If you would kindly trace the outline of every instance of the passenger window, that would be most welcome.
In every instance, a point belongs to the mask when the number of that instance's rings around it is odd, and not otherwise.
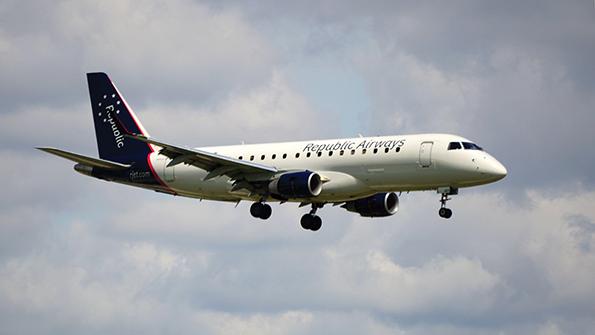
[[[296,153],[295,156],[295,158],[299,158],[300,154],[298,153]]]
[[[339,155],[342,156],[344,155],[344,150],[340,150]]]
[[[308,158],[312,155],[311,154],[309,151],[306,155],[307,159]]]
[[[354,150],[351,150],[351,155],[355,155],[356,151],[357,150],[352,149]]]
[[[400,152],[401,148],[399,147],[397,147],[396,150],[397,153]]]
[[[282,158],[285,159],[287,158],[287,154],[283,154]]]
[[[239,156],[238,159],[241,160],[244,158],[241,156]]]
[[[378,149],[376,147],[373,151],[374,154],[377,154],[378,153]]]
[[[328,156],[329,154],[329,157],[333,155],[333,151],[329,151]]]
[[[388,153],[389,152],[389,148],[385,148],[385,153]]]
[[[272,157],[273,161],[276,157],[276,154],[273,154]]]
[[[448,148],[448,150],[456,150],[461,149],[461,144],[458,142],[450,142]]]
[[[323,152],[319,152],[317,153],[318,157],[321,157],[322,153]]]
[[[253,161],[254,159],[254,155],[251,155],[250,157],[250,161]]]
[[[264,160],[265,159],[265,155],[261,155],[261,160]]]
[[[366,154],[367,150],[368,149],[363,149],[362,152],[362,154]]]

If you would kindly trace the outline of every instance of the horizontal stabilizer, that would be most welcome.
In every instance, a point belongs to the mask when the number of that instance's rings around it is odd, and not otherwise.
[[[126,169],[130,167],[130,165],[119,163],[101,159],[85,156],[78,154],[65,151],[59,149],[42,147],[38,147],[37,149],[72,161],[83,164],[88,166],[101,168],[105,169],[116,170],[121,170]]]

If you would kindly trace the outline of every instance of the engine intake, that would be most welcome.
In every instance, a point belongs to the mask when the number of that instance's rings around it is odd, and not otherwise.
[[[341,206],[349,211],[358,213],[364,217],[384,217],[393,215],[398,211],[399,201],[398,197],[393,191],[388,193],[379,193],[366,198],[356,200],[348,202]]]
[[[309,198],[318,196],[322,190],[322,183],[320,175],[314,172],[308,171],[298,172],[286,173],[273,180],[269,185],[269,191],[274,194],[279,195],[285,198]]]

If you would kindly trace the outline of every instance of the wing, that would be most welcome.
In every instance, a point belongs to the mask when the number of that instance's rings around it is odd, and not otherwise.
[[[130,167],[130,165],[123,164],[106,160],[94,158],[58,149],[45,147],[38,147],[37,149],[72,161],[93,167],[97,167],[105,169],[116,170],[121,170],[126,169]]]
[[[236,185],[235,189],[246,188],[253,191],[252,187],[246,187],[246,183],[271,180],[269,179],[279,171],[274,167],[245,161],[217,154],[195,149],[184,148],[172,145],[162,142],[137,134],[126,134],[127,137],[160,147],[159,153],[168,157],[171,159],[167,166],[174,166],[182,163],[195,166],[208,172],[204,179],[207,180],[224,175],[234,180]]]

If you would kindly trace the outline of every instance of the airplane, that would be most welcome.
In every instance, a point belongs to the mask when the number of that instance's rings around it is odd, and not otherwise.
[[[315,213],[325,205],[339,206],[364,217],[384,217],[394,215],[399,209],[399,192],[434,190],[440,195],[439,217],[450,219],[453,211],[445,206],[452,195],[458,194],[459,189],[496,182],[507,176],[507,170],[501,163],[475,143],[463,137],[449,134],[423,134],[371,137],[364,137],[308,141],[191,148],[169,144],[151,137],[107,74],[98,72],[87,74],[88,84],[99,156],[95,158],[50,147],[40,147],[36,149],[76,162],[74,170],[84,175],[173,195],[201,199],[230,202],[251,201],[250,213],[255,218],[265,220],[271,217],[272,209],[269,203],[299,203],[299,207],[310,206],[311,210],[301,217],[300,224],[303,229],[317,231],[322,227],[322,219]]]

